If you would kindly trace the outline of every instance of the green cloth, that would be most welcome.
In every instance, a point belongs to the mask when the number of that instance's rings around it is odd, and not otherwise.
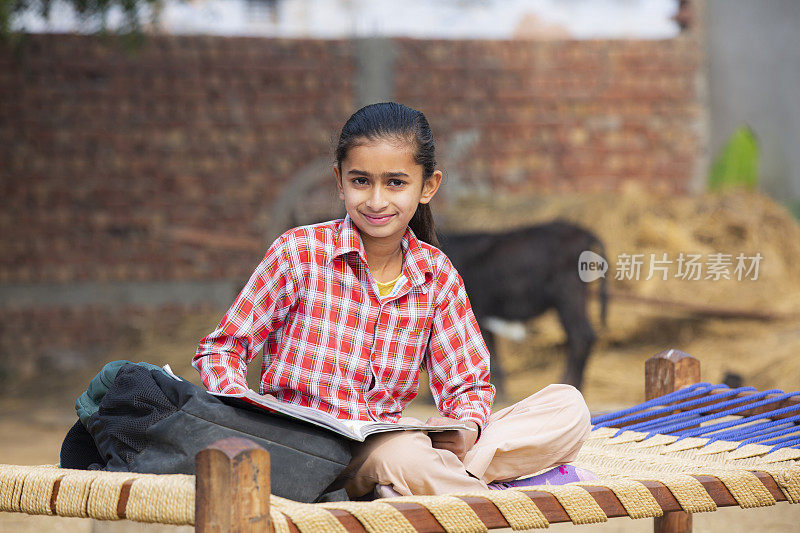
[[[91,416],[98,411],[99,405],[109,388],[113,383],[120,368],[126,364],[136,364],[149,369],[163,370],[161,367],[145,362],[133,363],[127,360],[118,360],[107,363],[97,375],[91,380],[87,389],[76,401],[75,406],[78,415],[82,424],[86,427]]]

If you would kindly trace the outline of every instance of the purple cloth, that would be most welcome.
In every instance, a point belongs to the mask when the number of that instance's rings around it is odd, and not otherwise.
[[[490,483],[487,487],[493,490],[500,490],[512,488],[519,488],[540,485],[561,485],[578,481],[590,481],[598,478],[593,472],[566,464],[568,465],[560,465],[535,476],[515,480],[507,482],[498,482]]]

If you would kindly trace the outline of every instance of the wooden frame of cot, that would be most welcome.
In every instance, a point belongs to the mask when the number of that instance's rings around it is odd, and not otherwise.
[[[229,531],[238,532],[251,531],[274,532],[270,511],[270,472],[268,451],[245,439],[233,438],[215,442],[196,455],[194,521],[196,530],[203,533]],[[677,350],[668,350],[651,357],[645,364],[646,398],[651,399],[675,391],[685,386],[700,382],[700,364],[695,358]],[[691,532],[692,514],[686,513],[666,485],[657,481],[640,481],[653,496],[664,515],[654,519],[654,531],[661,533]],[[425,505],[388,499],[381,501],[399,511],[417,531],[426,532],[446,531]],[[476,495],[457,497],[469,506],[488,529],[509,527],[509,523],[492,501]],[[570,517],[554,495],[543,491],[532,490],[523,492],[538,508],[549,523],[570,522]],[[610,488],[583,484],[584,488],[608,518],[629,516],[620,500]],[[722,481],[712,475],[694,475],[718,507],[738,505],[737,501]],[[367,531],[361,522],[346,509],[324,509],[348,531]],[[786,496],[769,473],[752,472],[776,501],[788,501]],[[125,482],[121,487],[116,506],[116,518],[125,519],[132,482]],[[50,497],[50,514],[55,514],[59,480],[56,480]],[[791,397],[778,406],[798,405],[800,398]],[[767,408],[755,408],[741,414],[750,415],[765,412]],[[289,532],[301,530],[287,517]],[[711,406],[716,400],[710,399]]]

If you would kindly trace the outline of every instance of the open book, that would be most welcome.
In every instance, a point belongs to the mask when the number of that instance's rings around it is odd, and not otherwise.
[[[350,439],[363,442],[367,436],[377,433],[390,431],[407,430],[437,431],[473,429],[466,425],[461,423],[439,426],[400,424],[396,423],[384,422],[349,420],[342,420],[320,410],[279,401],[273,398],[262,396],[251,390],[244,393],[226,394],[211,392],[215,396],[233,399],[257,406],[269,412],[296,419],[322,427],[340,434]]]

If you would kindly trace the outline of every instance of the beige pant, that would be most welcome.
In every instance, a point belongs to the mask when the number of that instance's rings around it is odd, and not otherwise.
[[[534,473],[545,468],[573,460],[590,432],[589,412],[581,393],[571,385],[550,385],[518,403],[492,414],[473,448],[469,450],[462,463],[451,451],[433,448],[429,437],[423,431],[402,431],[378,434],[351,445],[352,460],[335,484],[344,487],[351,498],[362,496],[372,491],[376,484],[390,485],[402,495],[420,495],[441,494],[485,489],[488,482],[509,480]]]

